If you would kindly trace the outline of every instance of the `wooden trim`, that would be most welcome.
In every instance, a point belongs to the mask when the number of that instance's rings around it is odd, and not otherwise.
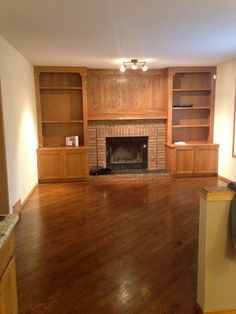
[[[171,177],[176,178],[191,178],[208,177],[216,177],[217,175],[216,173],[212,172],[206,172],[204,173],[185,173],[171,174]]]
[[[89,75],[100,75],[100,76],[109,74],[110,75],[122,75],[122,73],[119,69],[87,69],[88,76]],[[166,69],[149,69],[145,74],[147,76],[157,75],[161,75],[165,73],[166,71]],[[141,69],[139,69],[134,72],[133,70],[129,69],[127,69],[123,74],[126,75],[135,75],[133,74],[140,75],[144,75],[144,73]]]
[[[19,214],[22,208],[21,199],[18,199],[14,205],[12,207],[14,215],[15,214]]]
[[[202,187],[200,193],[201,198],[208,202],[223,201],[231,201],[233,198],[235,194],[235,192],[227,187],[217,186],[213,187]]]
[[[24,207],[35,190],[38,186],[38,183],[35,184],[35,185],[29,193],[22,203],[21,208],[21,209],[24,208]]]
[[[222,181],[226,183],[231,183],[232,181],[222,176],[219,176],[218,174],[218,178]]]
[[[165,113],[157,116],[153,115],[132,115],[132,113],[128,114],[124,114],[124,115],[119,114],[99,115],[88,115],[88,119],[89,121],[104,120],[166,120],[167,118],[167,114]]]
[[[214,147],[218,148],[219,146],[219,144],[207,143],[192,143],[187,145],[183,145],[173,144],[166,143],[165,145],[168,147],[178,148],[179,147],[184,147],[195,146],[199,147],[204,146],[202,147],[207,146]]]
[[[211,311],[203,312],[199,312],[199,314],[236,314],[236,310],[226,310],[224,311]]]
[[[40,90],[39,85],[40,87],[39,81],[39,77],[40,73],[39,72],[35,72],[34,76],[35,82],[35,91],[36,103],[37,121],[37,128],[38,140],[38,144],[39,146],[43,146],[43,142],[42,127],[41,121],[42,121],[41,113],[40,102]]]
[[[236,314],[236,310],[231,310],[215,311],[209,311],[203,312],[203,311],[197,302],[195,304],[195,310],[197,314]]]
[[[8,213],[9,211],[9,201],[8,186],[7,165],[6,155],[5,142],[4,122],[3,113],[2,101],[1,88],[1,83],[0,85],[0,148],[1,146],[0,153],[0,167],[1,171],[0,176],[0,213]]]
[[[209,123],[210,123],[209,135],[208,140],[211,142],[213,142],[214,128],[214,122],[215,104],[215,98],[216,80],[215,81],[214,76],[216,72],[212,73],[211,71],[211,89],[210,112],[210,119]]]
[[[236,123],[236,83],[235,85],[235,96],[234,107],[234,111],[233,126],[233,138],[232,153],[232,157],[235,158],[236,158],[236,152],[235,141],[236,125],[235,127]]]
[[[216,74],[216,68],[215,66],[211,67],[205,66],[196,66],[190,67],[186,66],[188,67],[172,67],[168,69],[169,74],[174,75],[176,73],[201,73],[210,72],[212,74]]]
[[[88,181],[90,179],[89,176],[87,177],[81,177],[77,178],[63,179],[65,178],[59,179],[61,178],[57,179],[39,179],[39,183],[41,184],[46,183],[59,183],[57,182],[62,183],[73,182],[77,182]]]
[[[12,207],[14,215],[15,214],[19,214],[24,206],[25,206],[31,196],[37,187],[38,185],[38,183],[35,184],[35,185],[24,200],[25,201],[21,202],[21,199],[18,199],[14,205]]]
[[[82,150],[88,151],[89,149],[89,147],[83,146],[74,147],[64,146],[56,146],[54,147],[41,147],[36,150],[39,151],[55,151],[55,150],[57,151],[64,150],[62,151],[67,150],[65,151],[72,150],[76,150],[80,151],[78,150],[84,151]]]
[[[34,72],[37,73],[43,73],[41,72],[48,73],[54,72],[61,73],[79,73],[82,75],[87,75],[87,68],[85,67],[61,66],[34,66]]]
[[[83,102],[82,108],[83,106],[83,119],[84,125],[83,123],[84,145],[87,146],[88,144],[88,117],[87,110],[88,112],[87,105],[87,78],[84,76],[82,76],[82,88],[83,92],[82,96]]]

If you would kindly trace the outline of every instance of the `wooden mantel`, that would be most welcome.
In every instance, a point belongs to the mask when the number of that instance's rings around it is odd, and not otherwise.
[[[104,70],[88,69],[87,83],[88,91],[88,120],[142,119],[167,119],[168,106],[167,105],[167,70],[149,70],[147,73],[140,70],[134,71],[126,71],[124,74],[117,70]]]

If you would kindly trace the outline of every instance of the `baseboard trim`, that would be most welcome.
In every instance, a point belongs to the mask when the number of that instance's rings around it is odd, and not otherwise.
[[[195,305],[196,313],[199,314],[236,314],[236,308],[235,310],[231,310],[217,311],[211,311],[203,312],[203,311],[197,302]]]
[[[21,202],[21,199],[18,199],[14,205],[12,207],[13,213],[16,214],[20,214],[21,211],[24,206],[25,206],[32,194],[34,192],[38,185],[38,183],[35,184],[35,185],[27,196],[24,200],[25,201]]]
[[[232,181],[222,176],[219,176],[218,174],[218,179],[222,180],[223,182],[228,183],[232,182]]]
[[[19,214],[22,208],[22,206],[21,199],[18,199],[14,205],[13,204],[12,208],[14,214]]]
[[[24,208],[24,207],[33,193],[38,186],[38,183],[35,184],[35,185],[27,196],[22,203],[21,209]]]

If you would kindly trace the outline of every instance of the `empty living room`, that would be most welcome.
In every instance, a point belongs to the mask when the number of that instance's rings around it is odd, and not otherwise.
[[[129,314],[236,314],[236,54],[236,0],[149,0],[51,1],[0,0],[0,259],[0,314]]]

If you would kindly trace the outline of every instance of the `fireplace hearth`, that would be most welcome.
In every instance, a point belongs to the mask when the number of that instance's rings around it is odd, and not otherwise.
[[[106,163],[107,167],[113,170],[139,169],[147,169],[148,153],[148,137],[144,136],[137,136],[133,137],[106,137]]]

